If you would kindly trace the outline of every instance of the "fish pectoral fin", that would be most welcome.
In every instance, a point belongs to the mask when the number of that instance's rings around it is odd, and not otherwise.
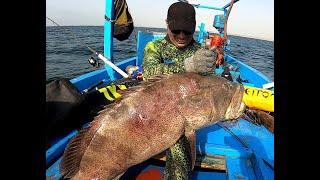
[[[196,158],[196,138],[195,131],[193,130],[190,131],[185,133],[185,135],[187,138],[190,145],[191,155],[191,160],[192,170],[194,169]]]

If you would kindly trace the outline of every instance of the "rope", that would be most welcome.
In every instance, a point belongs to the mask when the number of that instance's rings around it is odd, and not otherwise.
[[[240,138],[233,132],[227,127],[222,124],[219,122],[216,124],[221,127],[227,131],[239,141],[244,147],[248,149],[249,148],[246,142]]]
[[[217,125],[223,128],[227,131],[233,136],[235,137],[235,139],[239,141],[245,148],[250,149],[256,154],[254,151],[256,150],[249,148],[249,147],[245,141],[239,137],[227,127],[222,124],[220,123],[222,122],[218,122]],[[271,166],[271,163],[265,159],[261,157],[260,157],[264,162],[266,164],[273,170],[274,168],[272,164]]]
[[[226,43],[227,39],[227,23],[229,15],[233,6],[235,0],[231,0],[231,3],[226,16],[224,26],[224,31],[225,39],[224,37]]]

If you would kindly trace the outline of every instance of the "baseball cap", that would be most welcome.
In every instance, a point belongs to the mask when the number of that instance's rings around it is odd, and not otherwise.
[[[193,6],[192,5],[185,2],[176,2],[171,5],[168,10],[167,17],[168,27],[169,25],[170,30],[181,30],[186,31],[192,33],[196,32],[195,31],[196,22],[195,17],[195,10]]]

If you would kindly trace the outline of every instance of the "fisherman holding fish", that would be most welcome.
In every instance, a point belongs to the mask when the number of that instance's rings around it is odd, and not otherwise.
[[[167,33],[166,38],[149,42],[144,49],[143,70],[143,77],[145,80],[155,75],[164,74],[170,74],[188,72],[193,72],[205,74],[206,73],[213,73],[217,57],[217,53],[211,50],[201,48],[201,45],[193,39],[196,23],[195,14],[195,10],[193,6],[184,2],[176,2],[171,5],[168,10],[166,22],[167,26]],[[195,137],[188,139],[184,134],[177,142],[166,151],[166,160],[165,179],[189,179],[191,174],[195,159]]]
[[[204,76],[197,74],[213,71],[216,53],[203,49],[192,38],[195,28],[195,9],[187,3],[175,3],[170,6],[167,19],[168,35],[164,40],[150,42],[145,49],[144,68],[143,76],[147,80],[138,85],[123,91],[120,99],[106,107],[96,115],[89,125],[80,130],[77,135],[70,140],[63,154],[59,168],[62,179],[80,180],[85,179],[118,179],[131,167],[147,160],[166,150],[166,159],[167,157],[164,179],[190,179],[196,158],[195,141],[195,131],[218,122],[237,119],[245,111],[245,105],[242,101],[244,90],[243,86],[229,81],[221,77],[215,76]]]
[[[195,10],[193,6],[184,2],[176,2],[171,5],[168,10],[166,22],[167,26],[167,33],[166,38],[149,42],[144,49],[143,70],[143,77],[146,79],[154,75],[163,74],[170,74],[188,72],[201,72],[199,73],[213,72],[214,67],[217,54],[216,52],[202,48],[200,44],[193,39],[193,35],[195,31],[196,23],[195,14]]]

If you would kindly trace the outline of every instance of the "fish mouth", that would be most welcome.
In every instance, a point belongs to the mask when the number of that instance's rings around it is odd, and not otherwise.
[[[244,88],[241,84],[237,89],[234,96],[233,97],[230,103],[230,104],[227,109],[225,115],[225,120],[233,120],[238,118],[242,115],[246,108],[246,106],[242,100],[243,98]]]

